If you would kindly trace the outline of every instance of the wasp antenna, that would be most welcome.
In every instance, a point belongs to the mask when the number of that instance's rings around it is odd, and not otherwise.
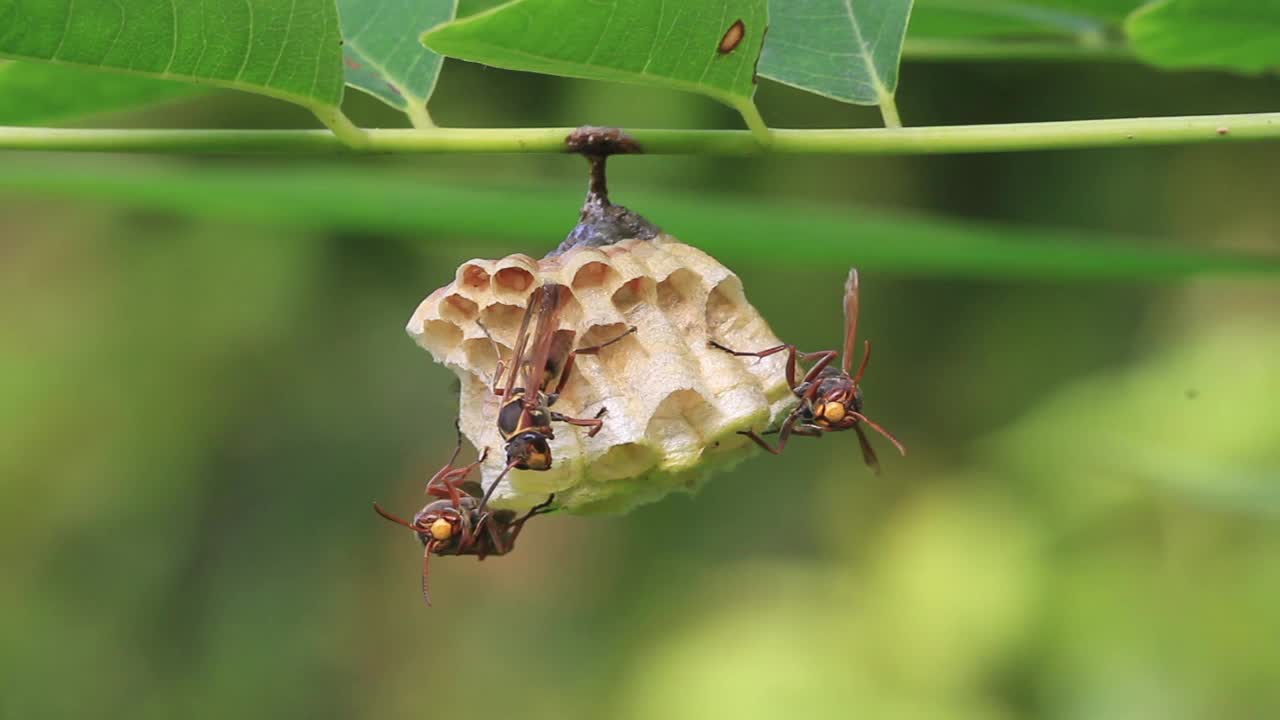
[[[431,554],[435,547],[436,543],[434,541],[427,544],[424,548],[422,579],[422,593],[424,601],[429,608],[432,604],[430,599],[429,586],[429,567]]]
[[[864,340],[864,354],[855,376],[854,375],[853,382],[855,386],[859,384],[862,378],[869,361],[871,344],[869,340]]]
[[[375,501],[373,503],[373,507],[376,512],[385,519],[415,531],[416,532],[415,528],[408,522],[386,511]]]
[[[496,477],[490,486],[483,495],[481,502],[478,507],[478,512],[483,512],[487,507],[487,503],[501,482],[510,471],[518,464],[519,460],[513,460],[507,464],[503,471]]]
[[[898,440],[889,432],[862,414],[857,412],[850,413],[855,416],[859,421],[864,423],[882,435],[892,443],[904,457],[906,454],[906,450],[902,443]]]

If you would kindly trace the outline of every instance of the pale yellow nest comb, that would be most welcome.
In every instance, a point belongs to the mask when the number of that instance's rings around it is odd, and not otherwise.
[[[430,294],[412,315],[406,328],[415,341],[457,374],[461,382],[460,421],[462,432],[477,449],[491,449],[482,470],[482,483],[487,488],[504,468],[504,444],[495,424],[500,400],[489,390],[497,360],[494,345],[508,363],[529,295],[544,282],[568,288],[559,328],[574,332],[573,348],[610,340],[634,325],[636,332],[593,356],[581,356],[554,410],[576,417],[591,417],[606,406],[603,431],[588,439],[585,430],[554,422],[553,467],[545,472],[513,470],[494,495],[495,506],[527,509],[555,491],[557,504],[575,512],[620,512],[678,489],[694,490],[711,470],[731,466],[752,452],[750,441],[735,432],[751,428],[763,430],[788,412],[795,402],[784,379],[785,353],[762,359],[735,357],[707,345],[709,338],[738,349],[756,350],[780,344],[768,325],[745,298],[739,277],[708,255],[661,233],[651,240],[627,240],[603,247],[579,247],[541,261],[517,254],[497,260],[470,260],[458,268],[454,281]]]

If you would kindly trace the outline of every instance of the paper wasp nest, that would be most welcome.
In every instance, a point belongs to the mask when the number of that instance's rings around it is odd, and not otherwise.
[[[574,512],[620,512],[678,489],[694,490],[713,469],[728,467],[749,455],[750,441],[735,432],[749,428],[764,429],[789,410],[794,400],[784,380],[784,353],[761,359],[739,359],[707,346],[710,337],[736,348],[759,349],[779,344],[766,322],[745,298],[739,278],[705,253],[662,234],[651,240],[627,240],[603,247],[579,247],[539,261],[524,255],[463,263],[453,282],[431,293],[413,314],[406,328],[415,341],[457,374],[461,382],[461,430],[477,449],[491,449],[481,477],[486,488],[504,468],[504,444],[495,424],[500,401],[490,389],[497,361],[495,346],[481,326],[487,327],[508,365],[529,294],[541,283],[558,283],[568,288],[569,299],[561,314],[560,331],[574,331],[573,348],[603,343],[635,325],[637,331],[593,356],[579,356],[564,392],[552,409],[570,416],[589,418],[606,406],[603,430],[591,439],[582,428],[554,422],[553,467],[545,472],[513,470],[493,496],[496,507],[530,508],[555,491],[557,504]]]

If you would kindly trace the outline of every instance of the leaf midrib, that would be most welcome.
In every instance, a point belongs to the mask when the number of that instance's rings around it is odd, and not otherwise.
[[[851,0],[843,0],[847,15],[859,49],[859,53],[868,69],[868,74],[872,81],[872,85],[880,99],[892,97],[879,74],[877,66],[869,52],[859,24],[854,14]]]

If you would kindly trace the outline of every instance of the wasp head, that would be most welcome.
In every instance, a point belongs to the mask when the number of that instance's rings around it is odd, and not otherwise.
[[[552,464],[552,456],[547,437],[540,433],[531,431],[518,434],[509,441],[506,447],[508,465],[517,469],[541,471],[548,470]]]
[[[421,542],[434,554],[445,554],[456,546],[467,529],[468,519],[465,506],[461,511],[450,500],[438,500],[429,504],[417,513],[410,524]]]
[[[821,426],[836,430],[847,429],[858,423],[863,403],[863,395],[860,387],[848,381],[819,396],[813,407],[814,422]]]

